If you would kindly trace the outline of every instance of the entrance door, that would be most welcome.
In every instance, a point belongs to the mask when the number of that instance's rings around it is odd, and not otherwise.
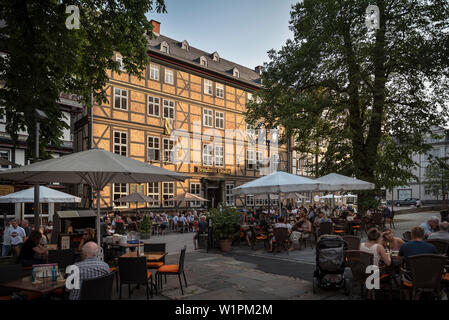
[[[218,188],[208,188],[208,190],[207,195],[208,195],[207,199],[210,201],[209,204],[211,208],[215,208],[219,205],[217,204],[222,201],[221,196],[220,189]]]

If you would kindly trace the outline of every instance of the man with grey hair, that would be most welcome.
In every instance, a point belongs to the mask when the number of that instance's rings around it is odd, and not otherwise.
[[[87,242],[82,248],[82,253],[83,261],[74,264],[79,268],[80,282],[81,287],[83,280],[101,277],[110,273],[110,267],[106,263],[102,261],[97,258],[98,252],[98,245],[94,242]],[[80,290],[76,289],[71,289],[69,296],[69,300],[80,300]]]
[[[428,236],[428,239],[435,240],[440,240],[445,241],[449,243],[449,222],[445,221],[444,221],[440,223],[439,227],[439,231],[432,233]]]
[[[429,235],[431,233],[438,231],[439,221],[438,217],[434,216],[431,216],[428,220],[420,225],[420,227],[424,229],[424,233],[425,235]]]

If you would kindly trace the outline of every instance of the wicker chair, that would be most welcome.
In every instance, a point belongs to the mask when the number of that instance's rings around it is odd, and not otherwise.
[[[283,246],[287,253],[288,256],[289,252],[289,243],[288,228],[274,228],[273,231],[274,236],[273,243],[273,252],[277,251],[277,250],[281,251],[281,246],[282,248]]]
[[[251,234],[250,236],[251,248],[253,250],[255,250],[255,247],[258,241],[263,241],[264,245],[264,248],[267,249],[268,236],[257,231],[256,230],[254,226],[250,226],[250,230]]]
[[[361,239],[360,237],[356,236],[348,235],[346,235],[342,237],[344,241],[346,241],[348,245],[348,250],[359,250]]]
[[[319,225],[319,229],[318,231],[320,236],[326,234],[332,234],[333,226],[332,227],[332,222],[321,222]]]
[[[366,272],[367,267],[373,264],[373,255],[359,250],[345,250],[345,260],[347,264],[350,268],[352,273],[352,281],[349,287],[349,299],[353,298],[352,297],[352,292],[355,285],[359,283],[360,287],[362,298],[365,294],[365,282],[368,275]]]
[[[425,240],[425,242],[433,245],[436,249],[438,254],[440,254],[447,255],[449,246],[449,243],[445,241],[441,240],[433,239],[427,239],[429,240]]]
[[[401,279],[407,279],[406,274],[410,280],[403,280],[401,284],[401,298],[403,298],[403,293],[406,291],[411,291],[411,300],[419,298],[421,292],[429,292],[435,295],[439,300],[440,296],[441,284],[444,270],[444,266],[447,260],[447,257],[437,254],[422,254],[408,257],[408,263],[410,267],[410,272],[401,268]]]

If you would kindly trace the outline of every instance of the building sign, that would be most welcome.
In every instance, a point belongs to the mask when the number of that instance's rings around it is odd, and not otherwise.
[[[10,185],[0,185],[0,196],[6,195],[14,192],[14,187]]]
[[[231,170],[229,169],[220,168],[202,167],[195,167],[196,172],[199,173],[213,173],[230,175],[231,174]]]

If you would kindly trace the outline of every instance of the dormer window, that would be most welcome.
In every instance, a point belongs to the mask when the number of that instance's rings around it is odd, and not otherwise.
[[[161,51],[167,54],[169,54],[169,47],[168,43],[164,41],[164,42],[161,43],[160,48]]]
[[[200,65],[205,66],[203,67],[207,67],[207,61],[206,57],[202,56],[200,58]]]
[[[122,56],[118,55],[116,56],[116,60],[119,64],[119,70],[124,72],[125,71],[126,71],[124,67],[123,60]]]
[[[233,76],[239,78],[239,71],[235,66],[233,69]]]
[[[187,41],[185,39],[181,44],[181,48],[188,51],[189,49],[189,45]]]
[[[214,52],[212,56],[213,57],[213,61],[219,62],[220,60],[219,54],[216,52]]]

